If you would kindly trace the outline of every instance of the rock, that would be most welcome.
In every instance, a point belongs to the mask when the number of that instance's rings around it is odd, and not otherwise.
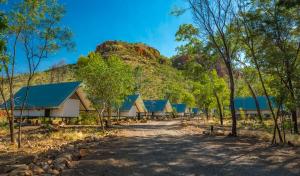
[[[7,175],[9,176],[32,176],[33,174],[31,170],[27,170],[18,169],[14,170]]]
[[[4,172],[6,173],[11,171],[14,170],[29,170],[29,166],[25,164],[17,164],[13,165],[9,165],[5,166]]]
[[[37,162],[39,158],[37,157],[39,156],[35,155],[33,157],[33,161],[31,162],[36,163]]]
[[[66,166],[70,169],[75,167],[75,162],[73,161],[67,161]]]
[[[52,164],[53,160],[49,159],[48,161],[47,159],[47,162],[49,165]]]
[[[59,158],[55,160],[53,164],[53,167],[58,170],[63,170],[66,166],[66,164],[68,160],[65,158]]]
[[[206,131],[201,132],[205,135],[210,135],[210,132]]]
[[[64,169],[65,169],[66,165],[65,163],[59,163],[61,164],[56,164],[54,165],[54,169],[61,171]]]
[[[55,164],[66,163],[66,162],[68,159],[64,157],[60,157],[56,159],[55,159],[53,163],[55,166]]]
[[[217,130],[214,134],[218,136],[223,136],[224,135],[224,131],[220,130]]]
[[[36,165],[33,163],[31,163],[28,165],[30,169],[33,169]]]
[[[70,145],[66,147],[66,150],[74,150],[75,148],[75,146],[74,145]]]
[[[39,175],[40,175],[45,172],[44,169],[40,168],[42,167],[36,166],[35,167],[34,166],[32,170],[34,174]]]
[[[59,158],[65,158],[70,161],[71,161],[73,157],[72,154],[68,153],[65,153],[61,155],[60,154]]]
[[[48,163],[45,163],[42,167],[43,170],[48,170],[50,166],[49,165]]]
[[[80,158],[87,156],[89,152],[88,149],[83,148],[79,150],[79,154]]]
[[[58,170],[54,169],[50,169],[48,172],[49,174],[54,175],[59,175],[60,173]]]

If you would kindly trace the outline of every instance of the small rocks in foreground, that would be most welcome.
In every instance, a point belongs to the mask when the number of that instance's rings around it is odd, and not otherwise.
[[[28,164],[19,164],[7,166],[6,170],[5,170],[8,175],[11,176],[22,176],[43,175],[60,175],[63,170],[66,169],[70,169],[75,167],[76,163],[76,161],[88,155],[89,151],[87,148],[84,148],[80,145],[76,146],[72,145],[67,147],[64,151],[65,151],[65,153],[59,154],[55,157],[42,158],[38,158],[38,156],[36,156],[32,159],[32,163]],[[94,139],[96,138],[92,138],[87,141],[82,141],[82,143],[90,143],[98,140]]]

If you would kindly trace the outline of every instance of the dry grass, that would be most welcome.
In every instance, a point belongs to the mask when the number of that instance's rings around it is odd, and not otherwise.
[[[238,120],[237,126],[238,128],[238,134],[239,136],[248,137],[253,137],[257,138],[261,140],[270,142],[272,140],[273,134],[273,120],[271,119],[264,120],[263,125],[261,124],[257,121],[246,119],[242,119],[244,120]],[[298,146],[300,146],[300,135],[292,134],[291,134],[289,129],[286,129],[286,141],[289,141],[294,144]],[[207,128],[211,125],[216,126],[214,127],[220,128],[220,124],[219,119],[215,118],[210,118],[212,119],[207,120],[204,118],[202,118],[202,122],[207,126]],[[222,128],[225,132],[229,133],[231,129],[231,120],[228,118],[224,120],[224,127]]]
[[[62,146],[79,140],[83,140],[89,137],[97,138],[101,138],[107,135],[112,134],[116,132],[115,130],[103,132],[98,127],[80,128],[82,127],[62,128],[57,129],[59,130],[54,130],[46,128],[34,127],[23,128],[25,132],[22,135],[22,140],[23,144],[21,150],[17,148],[17,145],[11,145],[9,141],[8,133],[6,131],[6,135],[0,143],[0,153],[10,153],[23,152],[27,154],[35,154],[39,153],[44,152],[50,149],[58,149]]]

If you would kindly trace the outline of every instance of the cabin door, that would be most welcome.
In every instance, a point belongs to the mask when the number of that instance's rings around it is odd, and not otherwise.
[[[50,117],[50,109],[45,109],[45,117]]]

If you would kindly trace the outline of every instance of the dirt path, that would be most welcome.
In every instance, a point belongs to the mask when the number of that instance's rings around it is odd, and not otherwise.
[[[91,153],[83,159],[79,161],[75,168],[64,172],[63,175],[82,175],[119,176],[131,175],[135,176],[154,175],[176,175],[183,176],[218,175],[286,175],[300,175],[300,153],[299,149],[293,148],[287,148],[271,147],[266,143],[258,141],[254,139],[241,139],[201,135],[200,131],[196,129],[187,129],[182,127],[179,121],[159,121],[122,127],[120,134],[115,137],[106,138],[105,140],[94,146],[90,147]]]

